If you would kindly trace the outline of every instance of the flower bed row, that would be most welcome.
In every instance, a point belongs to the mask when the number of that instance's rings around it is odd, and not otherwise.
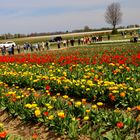
[[[47,54],[33,54],[9,56],[2,56],[0,60],[2,65],[0,67],[0,109],[7,111],[14,117],[17,117],[26,122],[40,123],[46,126],[50,130],[52,130],[59,134],[64,135],[72,139],[79,139],[79,136],[84,135],[92,139],[131,139],[139,137],[140,123],[140,54],[138,48],[127,50],[123,48],[119,49],[107,50],[89,48],[81,49],[74,48],[69,52],[66,51],[62,52],[50,52]]]
[[[9,89],[7,84],[1,82],[0,87],[0,106],[8,112],[14,117],[18,116],[18,117],[26,122],[42,123],[50,129],[61,135],[66,135],[70,138],[73,139],[77,138],[82,135],[86,135],[88,137],[98,139],[104,138],[113,139],[119,139],[132,138],[138,136],[140,119],[139,116],[140,107],[138,106],[132,108],[128,108],[125,110],[115,109],[113,110],[104,108],[105,104],[101,102],[93,103],[87,103],[86,99],[76,100],[67,96],[68,95],[59,96],[62,94],[58,93],[54,96],[50,96],[48,89],[45,93],[39,93],[33,89],[28,88],[23,90],[16,86]]]
[[[10,85],[14,85],[18,86],[22,88],[25,87],[34,88],[37,90],[41,90],[45,92],[47,84],[50,88],[50,94],[55,94],[59,92],[66,94],[72,97],[85,98],[90,102],[93,101],[97,102],[100,101],[108,103],[112,106],[118,106],[125,107],[139,105],[140,103],[140,75],[139,70],[140,72],[140,67],[138,67],[131,65],[128,66],[123,64],[115,64],[111,63],[107,65],[75,65],[64,67],[57,65],[53,63],[49,64],[46,66],[39,65],[15,64],[7,64],[9,63],[1,65],[0,76],[0,80]]]
[[[32,63],[36,64],[57,63],[64,66],[66,65],[81,64],[87,64],[85,65],[92,64],[101,64],[108,63],[131,64],[138,66],[140,65],[140,51],[139,47],[124,47],[119,48],[111,47],[105,49],[102,47],[92,48],[94,47],[88,47],[82,48],[84,47],[78,48],[71,48],[67,50],[61,51],[52,51],[45,53],[39,53],[27,54],[23,54],[11,56],[0,56],[0,63],[5,63],[3,62],[10,63]]]

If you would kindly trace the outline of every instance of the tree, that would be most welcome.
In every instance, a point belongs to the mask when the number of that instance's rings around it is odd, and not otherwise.
[[[84,25],[84,31],[87,32],[93,30],[89,28],[90,27],[86,25],[85,27]]]
[[[108,6],[105,13],[105,20],[107,23],[112,25],[113,27],[113,31],[116,31],[116,25],[120,24],[122,19],[122,14],[120,5],[117,1],[117,3],[114,2]]]

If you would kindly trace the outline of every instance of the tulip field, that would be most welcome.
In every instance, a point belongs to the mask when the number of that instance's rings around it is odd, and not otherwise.
[[[111,46],[99,47],[91,46],[71,47],[64,50],[60,50],[23,54],[19,54],[12,56],[0,56],[0,111],[6,112],[10,117],[20,119],[20,121],[27,123],[31,123],[35,125],[43,125],[47,130],[60,137],[59,139],[86,140],[140,140],[140,46],[114,46],[116,47]],[[7,140],[14,135],[7,131],[2,122],[0,122],[0,139]],[[37,130],[27,139],[32,140],[47,140],[47,138],[43,138],[41,133]]]

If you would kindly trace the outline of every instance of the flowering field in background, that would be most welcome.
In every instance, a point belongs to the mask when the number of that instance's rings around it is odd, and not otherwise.
[[[83,135],[90,139],[107,139],[111,140],[128,139],[132,139],[139,138],[140,130],[140,48],[136,47],[130,48],[131,47],[111,48],[100,48],[88,47],[84,48],[76,48],[60,51],[51,51],[46,53],[26,54],[11,56],[0,56],[0,108],[10,113],[14,117],[18,117],[26,122],[40,123],[46,126],[50,130],[52,130],[58,134],[65,135],[71,139],[79,139],[79,137]],[[6,135],[4,130],[0,128],[0,138],[4,137],[6,140]],[[39,135],[36,135],[35,139],[39,138]]]
[[[3,62],[10,63],[15,63],[13,62],[20,63],[32,63],[36,64],[57,63],[61,65],[83,64],[87,65],[96,64],[111,63],[128,64],[132,64],[137,66],[140,65],[140,48],[138,47],[133,47],[129,47],[128,48],[124,47],[100,47],[95,48],[91,47],[72,48],[68,50],[50,51],[47,53],[41,53],[25,54],[25,53],[13,56],[0,56],[0,63],[5,63]]]

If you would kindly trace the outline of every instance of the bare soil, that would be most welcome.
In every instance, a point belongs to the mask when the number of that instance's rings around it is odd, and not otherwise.
[[[33,134],[37,134],[38,135],[38,139],[41,140],[62,140],[67,138],[64,137],[56,136],[55,133],[51,132],[52,131],[48,131],[48,129],[44,126],[40,124],[36,124],[26,123],[22,122],[19,118],[14,118],[10,116],[4,111],[0,110],[0,122],[3,123],[4,127],[4,129],[8,134],[12,134],[14,138],[14,134],[16,136],[18,136],[24,140],[31,140],[33,135]],[[10,140],[13,138],[11,136],[11,139]]]
[[[0,110],[0,123],[3,123],[4,127],[4,129],[7,133],[11,135],[9,140],[16,140],[15,137],[22,138],[17,140],[33,140],[32,138],[33,134],[37,134],[37,136],[38,136],[36,140],[70,140],[65,136],[59,136],[57,135],[53,132],[47,129],[44,125],[40,124],[25,123],[23,122],[18,118],[14,118],[8,115],[8,113],[4,111]],[[85,136],[81,136],[77,139],[80,140],[91,140]]]

